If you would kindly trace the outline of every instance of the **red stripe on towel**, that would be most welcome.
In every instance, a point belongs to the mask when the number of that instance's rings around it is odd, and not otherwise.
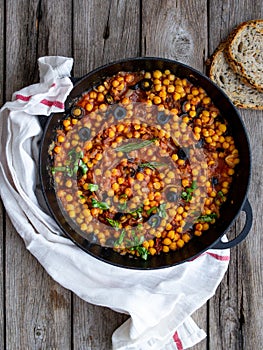
[[[61,109],[64,109],[64,104],[62,102],[58,101],[51,101],[44,99],[40,102],[43,104],[49,107],[54,106]]]
[[[223,261],[229,261],[230,259],[230,257],[228,256],[222,256],[214,253],[208,252],[204,252],[206,253],[203,253],[196,257],[190,260],[187,261],[191,262],[206,254],[216,259],[216,260]]]
[[[52,101],[45,99],[44,99],[39,102],[49,107],[54,106],[61,109],[64,109],[64,103],[63,103],[59,101]],[[26,96],[19,94],[17,94],[16,97],[17,100],[23,100],[21,101],[27,102],[31,99],[32,95],[30,96]]]
[[[220,261],[229,261],[230,259],[230,257],[228,256],[222,256],[214,253],[208,252],[207,253],[207,254]]]
[[[16,97],[17,100],[28,101],[29,101],[32,96],[26,96],[19,94],[17,94]]]
[[[176,345],[178,350],[183,350],[183,346],[181,341],[178,335],[178,332],[176,331],[173,336],[173,339]]]

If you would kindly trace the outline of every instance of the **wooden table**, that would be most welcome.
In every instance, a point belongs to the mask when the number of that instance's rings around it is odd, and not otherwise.
[[[0,102],[3,103],[11,98],[13,92],[38,80],[37,58],[46,55],[61,55],[75,57],[74,76],[80,76],[96,67],[116,59],[135,56],[158,56],[180,60],[204,72],[204,62],[220,42],[239,23],[246,20],[263,17],[263,4],[261,0],[214,1],[198,0],[162,0],[66,0],[62,1],[44,0],[16,0],[8,1],[0,0]],[[13,350],[48,349],[64,350],[75,349],[109,350],[111,346],[111,333],[128,317],[107,309],[86,303],[53,281],[40,265],[26,250],[24,244],[7,217],[3,208],[1,208],[0,235],[0,348]],[[241,114],[250,136],[253,161],[252,181],[249,193],[249,199],[254,211],[254,223],[250,234],[246,241],[231,251],[232,255],[229,269],[214,297],[194,314],[194,318],[207,333],[207,338],[195,347],[194,350],[263,349],[262,287],[263,283],[262,272],[262,192],[263,154],[262,137],[263,131],[262,112],[242,110]],[[241,230],[242,218],[239,218],[229,233],[230,238]]]

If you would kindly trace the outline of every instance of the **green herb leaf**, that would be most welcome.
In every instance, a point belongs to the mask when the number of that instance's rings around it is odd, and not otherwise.
[[[63,166],[59,166],[57,167],[52,167],[51,170],[52,173],[59,172],[66,172],[67,171],[67,167]]]
[[[120,223],[117,221],[113,219],[107,218],[106,219],[113,228],[118,229],[120,228]]]
[[[193,181],[190,188],[193,190],[197,189],[197,182],[198,181],[194,180]]]
[[[217,192],[217,196],[220,197],[224,197],[224,193],[220,190]]]
[[[147,167],[153,170],[154,170],[159,167],[166,166],[168,165],[166,163],[158,162],[149,162],[147,163],[140,163],[138,166],[138,167],[145,168]]]
[[[140,230],[144,229],[143,228],[143,225],[141,223],[137,225],[137,229]]]
[[[115,242],[114,245],[115,246],[121,245],[123,242],[126,232],[125,230],[122,230],[119,237],[118,238]]]
[[[148,258],[149,253],[147,249],[145,247],[139,246],[140,247],[136,247],[136,249],[142,259],[147,260]]]
[[[88,186],[88,190],[90,190],[92,192],[97,191],[99,187],[97,184],[95,184],[89,183]]]
[[[119,203],[118,206],[118,210],[125,211],[127,208],[127,202],[126,201],[122,203]]]
[[[134,143],[129,143],[119,147],[115,148],[115,151],[128,153],[132,151],[140,149],[146,147],[150,145],[158,139],[156,138],[152,138],[154,139],[146,140]]]
[[[124,200],[124,201],[119,203],[118,205],[118,209],[122,211],[126,210],[127,208],[127,202],[128,198],[127,194],[123,193],[125,194],[121,194],[119,198]]]
[[[84,163],[82,159],[80,159],[78,163],[78,168],[80,168],[82,172],[83,176],[84,175],[88,172],[88,168],[86,164]],[[78,172],[78,169],[77,170]]]
[[[207,215],[202,215],[197,218],[198,221],[202,222],[206,222],[208,223],[212,221],[217,218],[217,214],[216,213],[212,213]]]
[[[128,214],[132,214],[130,215],[134,216],[134,213],[136,217],[141,218],[142,216],[143,206],[140,206],[140,207],[132,211],[128,212]]]
[[[166,218],[167,214],[165,209],[166,205],[166,203],[162,203],[157,209],[157,211],[160,217],[162,218]]]
[[[146,211],[147,215],[149,215],[154,211],[158,209],[158,207],[156,206],[154,206],[152,207]]]
[[[83,175],[87,173],[88,169],[87,165],[84,163],[82,159],[84,155],[83,151],[77,152],[73,147],[68,153],[68,158],[65,162],[66,166],[59,167],[55,167],[51,169],[52,173],[56,173],[54,172],[59,171],[65,172],[69,177],[71,177],[75,174],[76,175],[79,169],[80,168],[83,174]]]
[[[68,152],[68,154],[69,158],[74,160],[78,158],[83,158],[84,154],[83,151],[78,152],[77,153],[75,148],[74,148],[72,149]]]
[[[92,207],[94,208],[98,208],[104,210],[108,210],[110,208],[108,204],[105,202],[101,202],[95,199],[96,198],[91,198],[92,203]]]
[[[181,194],[181,198],[187,201],[189,201],[190,198],[188,197],[190,197],[186,191],[183,191]]]
[[[194,180],[191,185],[191,186],[186,188],[181,194],[181,198],[187,201],[187,202],[191,200],[192,198],[193,193],[194,191],[197,187],[197,182]]]
[[[156,210],[158,214],[161,218],[165,218],[167,215],[165,208],[166,207],[166,203],[161,203],[159,207],[154,206],[148,210],[146,211],[147,215],[149,215],[154,211]]]

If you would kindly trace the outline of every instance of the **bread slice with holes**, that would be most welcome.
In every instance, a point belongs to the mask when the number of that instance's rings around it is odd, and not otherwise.
[[[227,44],[226,42],[222,42],[219,46],[214,53],[209,61],[208,60],[209,68],[208,73],[210,78],[223,90],[237,107],[244,108],[249,108],[259,110],[263,110],[263,93],[242,82],[239,75],[232,70],[226,58],[225,51]]]
[[[226,52],[231,68],[242,77],[242,80],[259,90],[263,92],[263,22],[262,18],[257,20],[253,20],[241,23],[230,35],[227,41]]]

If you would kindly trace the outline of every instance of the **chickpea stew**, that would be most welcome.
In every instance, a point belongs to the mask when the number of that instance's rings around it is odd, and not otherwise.
[[[151,256],[176,251],[181,248],[195,236],[200,236],[212,226],[220,216],[220,207],[226,200],[236,167],[239,162],[239,153],[227,122],[204,89],[185,79],[177,77],[169,70],[122,72],[107,78],[74,101],[69,110],[65,111],[63,119],[49,150],[52,161],[51,171],[58,201],[68,221],[77,225],[83,236],[92,243],[111,248],[121,254],[146,260]]]

